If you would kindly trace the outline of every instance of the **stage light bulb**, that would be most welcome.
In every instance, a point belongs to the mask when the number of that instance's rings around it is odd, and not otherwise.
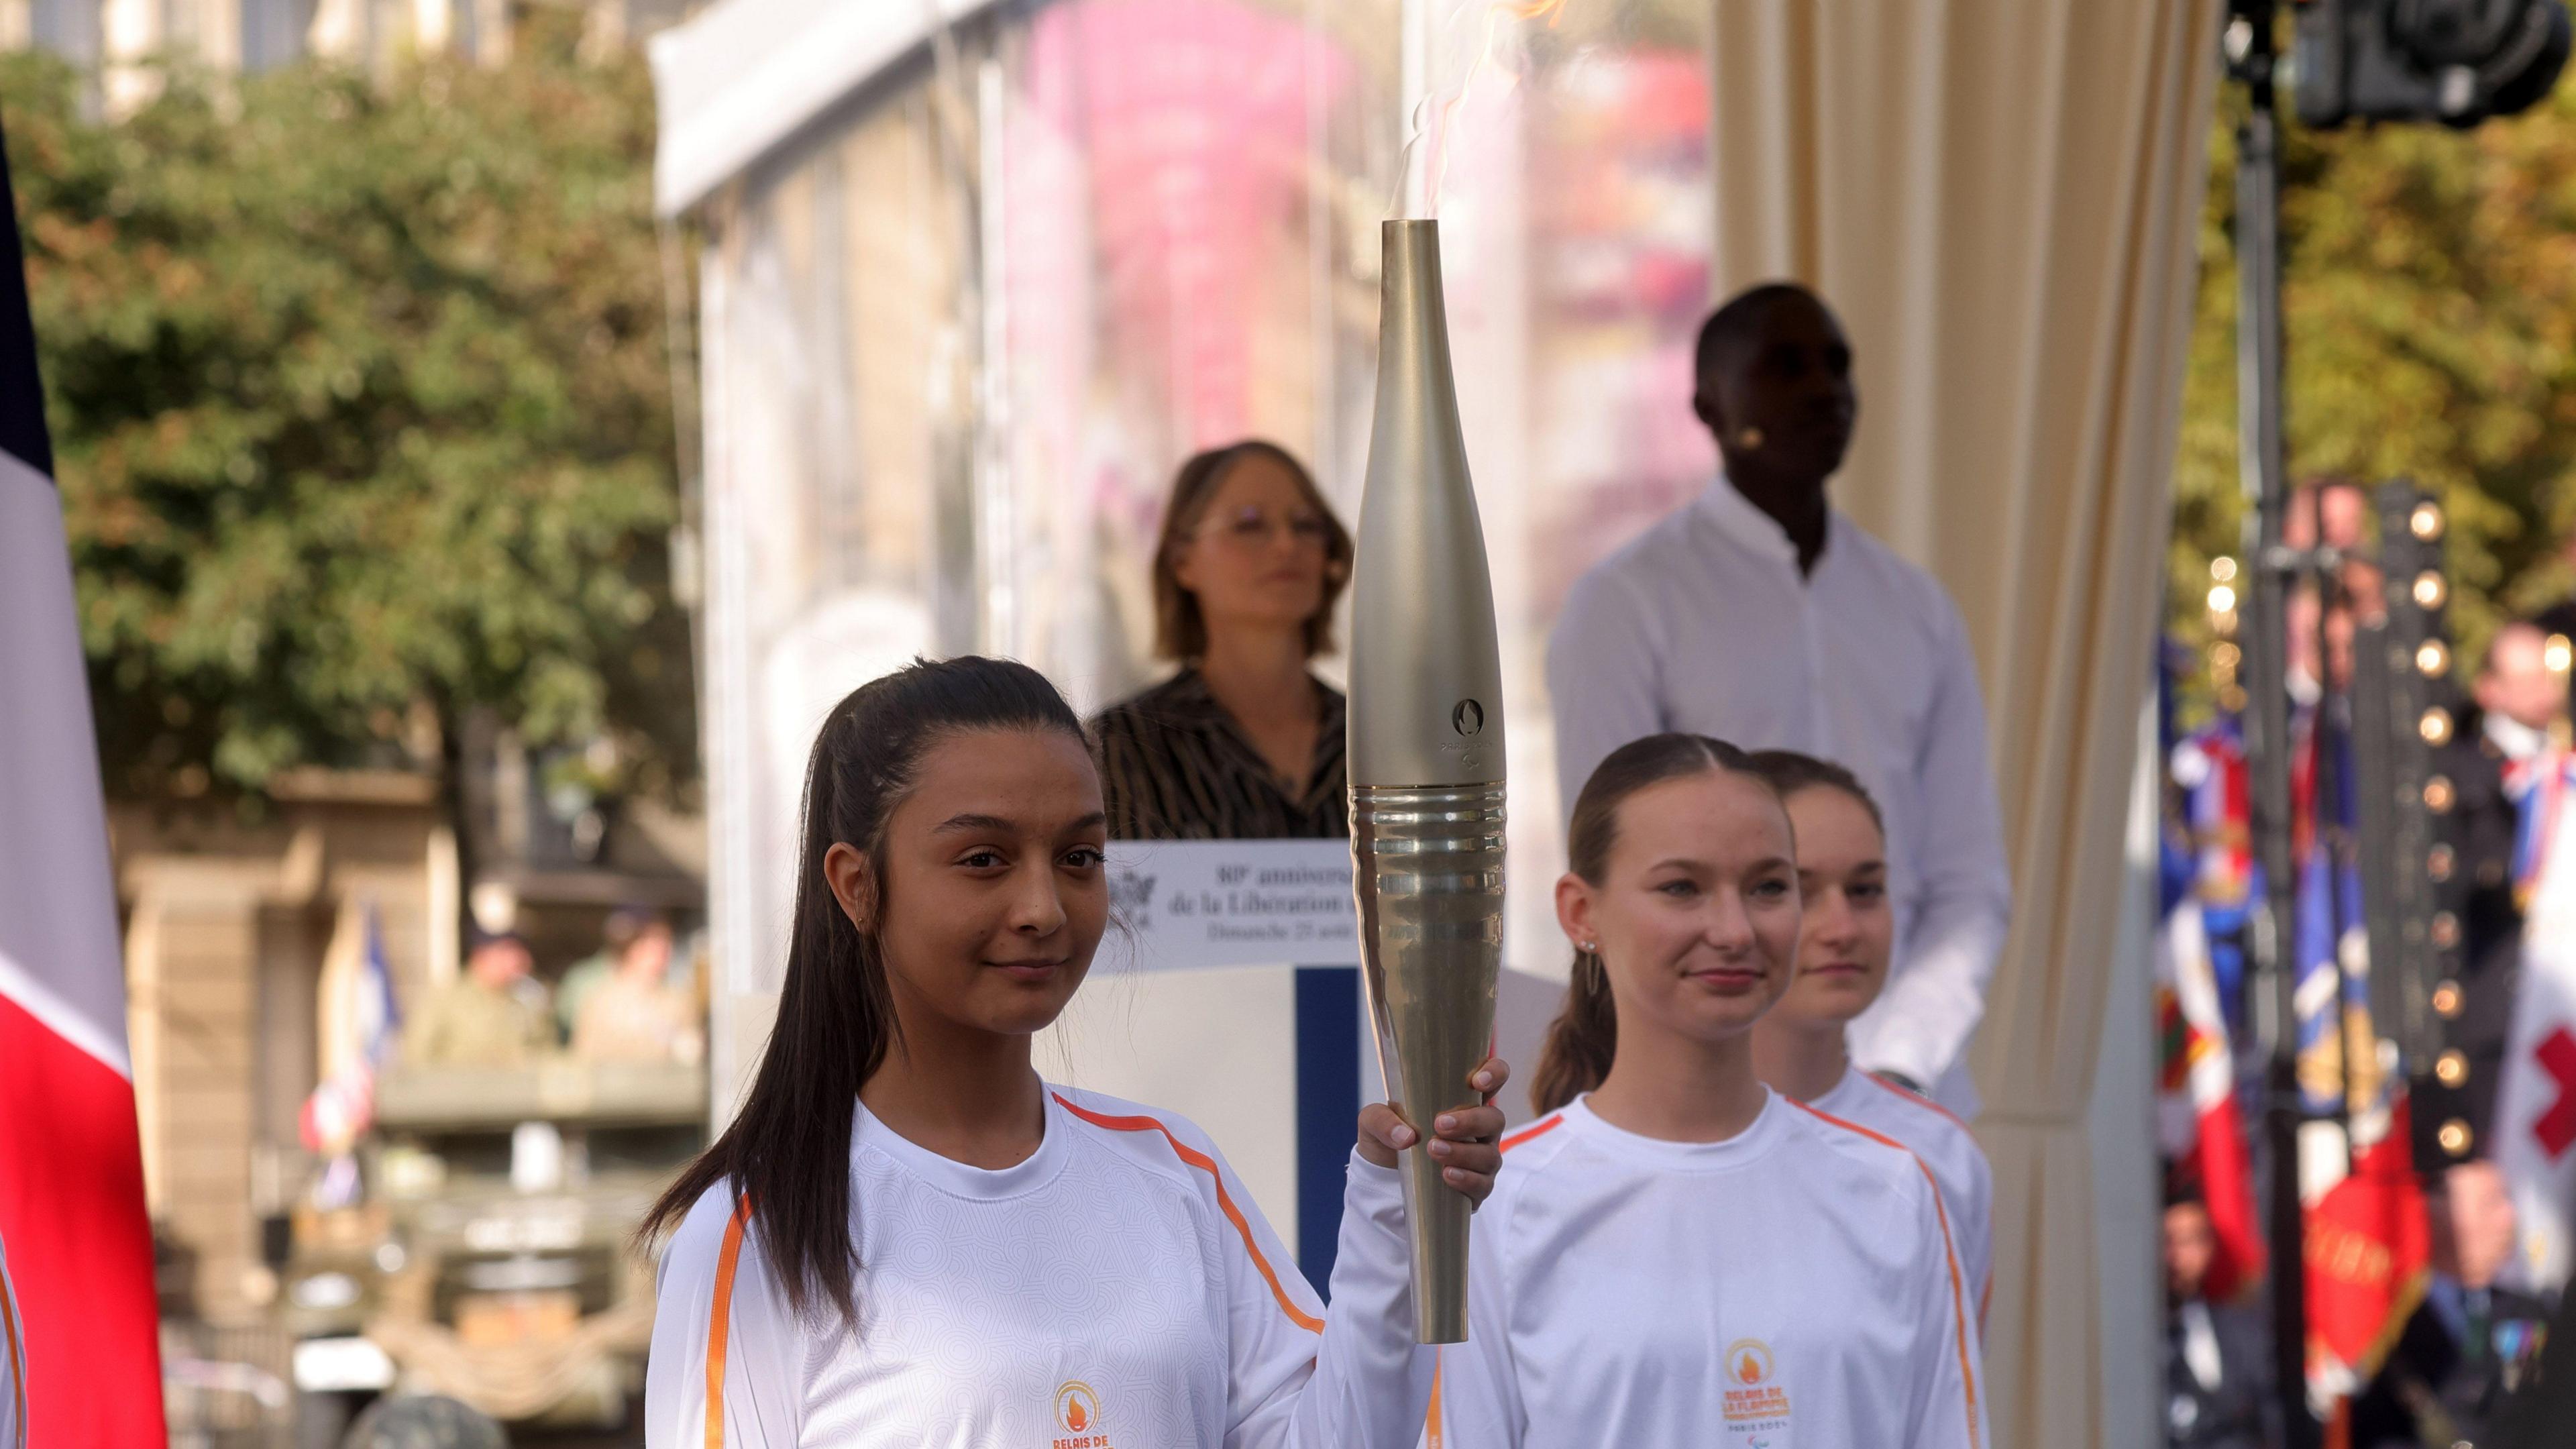
[[[2544,665],[2550,672],[2563,674],[2569,672],[2572,662],[2576,662],[2576,646],[2572,646],[2568,635],[2553,634],[2547,637],[2544,648]]]
[[[2434,882],[2447,882],[2452,876],[2456,867],[2456,856],[2453,847],[2447,844],[2438,844],[2432,847],[2427,857],[2427,873]]]
[[[2446,814],[2455,802],[2455,788],[2447,776],[2435,775],[2427,779],[2423,789],[2422,796],[2425,807],[2434,814]]]
[[[2449,711],[2439,706],[2426,709],[2419,723],[2419,733],[2426,744],[2438,747],[2448,742],[2453,733],[2453,721]]]
[[[2473,1134],[2468,1124],[2462,1119],[2454,1118],[2444,1123],[2438,1133],[2438,1139],[2443,1151],[2454,1157],[2466,1157],[2473,1140]]]
[[[2435,1067],[2435,1077],[2444,1087],[2459,1088],[2469,1077],[2469,1066],[2463,1053],[2455,1049],[2443,1052],[2437,1060]]]
[[[2447,646],[2441,640],[2425,640],[2415,651],[2415,663],[2419,673],[2428,678],[2438,678],[2447,673],[2450,667],[2450,654]]]
[[[2222,556],[2211,560],[2210,570],[2213,580],[2221,584],[2233,582],[2237,574],[2238,566],[2236,560],[2231,557]]]
[[[2224,670],[2233,670],[2241,664],[2242,652],[2239,646],[2231,642],[2221,641],[2213,646],[2210,652],[2211,662],[2217,667]]]
[[[2438,540],[2443,534],[2445,523],[2443,513],[2439,505],[2429,499],[2417,503],[2409,516],[2409,530],[2416,539],[2428,543]]]
[[[2242,687],[2237,685],[2230,685],[2219,692],[2218,701],[2221,708],[2230,713],[2241,713],[2248,705],[2248,695]]]
[[[2222,615],[2231,613],[2236,608],[2237,598],[2236,592],[2231,586],[2224,584],[2217,584],[2210,589],[2207,600],[2209,609],[2212,613]]]
[[[2438,948],[2446,950],[2456,947],[2460,940],[2460,924],[2456,915],[2448,910],[2435,913],[2431,923],[2431,942]]]
[[[2412,585],[2412,597],[2417,606],[2427,611],[2442,607],[2447,597],[2447,586],[2441,574],[2431,569],[2418,574]]]
[[[2437,985],[2431,996],[2431,1004],[2438,1015],[2446,1019],[2456,1018],[2462,1009],[2463,995],[2461,985],[2456,980],[2445,980]]]

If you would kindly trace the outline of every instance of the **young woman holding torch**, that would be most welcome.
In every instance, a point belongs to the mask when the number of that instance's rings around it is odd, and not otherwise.
[[[1392,1449],[1415,1441],[1429,1392],[1433,1353],[1417,1347],[1397,1155],[1419,1137],[1383,1103],[1361,1113],[1328,1317],[1214,1145],[1182,1118],[1042,1081],[1031,1065],[1031,1037],[1060,1014],[1084,977],[1107,921],[1102,793],[1079,723],[1051,685],[1024,665],[969,657],[916,665],[853,691],[825,720],[810,760],[798,891],[779,1019],[740,1115],[648,1215],[647,1234],[668,1232],[647,1382],[647,1442],[655,1449],[781,1449],[794,1445],[1036,1449]],[[1501,1113],[1487,1104],[1440,1114],[1428,1147],[1448,1188],[1479,1201],[1493,1190]],[[1489,1099],[1508,1069],[1488,1060],[1469,1083]]]

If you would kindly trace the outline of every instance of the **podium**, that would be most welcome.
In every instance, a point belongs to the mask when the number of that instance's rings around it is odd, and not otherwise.
[[[1049,1077],[1181,1113],[1207,1130],[1320,1294],[1326,1293],[1338,1239],[1345,1173],[1360,1105],[1384,1097],[1361,986],[1349,843],[1341,838],[1196,842],[1113,841],[1107,849],[1111,920],[1088,980],[1063,1019],[1039,1039],[1036,1065]],[[1521,1077],[1501,1099],[1514,1121],[1527,1119],[1525,1081],[1563,990],[1561,981],[1506,969],[1498,990],[1496,1038]]]
[[[1340,838],[1201,842],[1112,842],[1108,851],[1111,922],[1076,1010],[1086,1018],[1067,1030],[1070,1079],[1180,1111],[1208,1129],[1321,1293],[1329,1280],[1355,1118],[1377,1070],[1366,1041],[1349,844]],[[1132,1094],[1108,1083],[1126,1077],[1152,1078]]]

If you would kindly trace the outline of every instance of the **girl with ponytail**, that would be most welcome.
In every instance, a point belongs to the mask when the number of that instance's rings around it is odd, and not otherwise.
[[[1044,677],[1015,662],[964,658],[912,666],[852,692],[824,720],[809,762],[798,887],[778,1020],[739,1115],[647,1215],[645,1238],[667,1235],[648,1372],[646,1439],[652,1449],[779,1449],[802,1444],[1008,1449],[1059,1444],[1402,1449],[1422,1424],[1433,1360],[1413,1339],[1404,1213],[1395,1156],[1421,1139],[1383,1103],[1364,1110],[1348,1175],[1330,1318],[1207,1136],[1182,1118],[1040,1080],[1031,1063],[1031,1037],[1059,1015],[1083,979],[1107,922],[1102,793],[1078,720]],[[1492,1190],[1501,1114],[1488,1104],[1439,1117],[1428,1145],[1452,1188],[1480,1201]],[[1489,1060],[1472,1082],[1491,1098],[1507,1069]]]
[[[1470,1246],[1469,1341],[1443,1349],[1428,1438],[1434,1449],[1572,1445],[1809,1444],[1978,1449],[1985,1435],[1968,1301],[1934,1185],[1913,1155],[1882,1136],[1814,1112],[1766,1088],[1754,1070],[1753,1031],[1788,987],[1797,962],[1802,903],[1793,821],[1772,784],[1743,751],[1704,736],[1663,733],[1611,752],[1579,793],[1569,834],[1570,871],[1557,884],[1558,919],[1578,953],[1566,1007],[1550,1032],[1533,1095],[1552,1110],[1503,1141],[1513,1169],[1480,1214]]]
[[[1991,1169],[1966,1124],[1927,1098],[1856,1068],[1846,1045],[1847,1029],[1878,997],[1887,980],[1896,930],[1889,896],[1884,823],[1875,801],[1849,769],[1791,750],[1755,753],[1753,763],[1780,794],[1793,824],[1803,909],[1800,943],[1789,986],[1752,1034],[1756,1071],[1767,1086],[1817,1110],[1895,1139],[1922,1159],[1937,1184],[1981,1325],[1991,1286]]]

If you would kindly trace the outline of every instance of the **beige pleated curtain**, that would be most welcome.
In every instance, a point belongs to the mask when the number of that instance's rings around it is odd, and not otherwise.
[[[1838,307],[1856,343],[1863,420],[1852,466],[1834,485],[1842,506],[1945,582],[1964,613],[1983,675],[2014,875],[2014,925],[1972,1061],[1987,1105],[1977,1129],[1995,1168],[1997,1277],[1988,1329],[1986,1394],[2001,1449],[2137,1443],[2146,1425],[2105,1424],[2093,1156],[2086,1128],[2114,959],[2143,960],[2119,944],[2126,832],[2168,533],[2169,482],[2193,292],[2196,228],[2217,70],[2218,0],[1715,0],[1716,281],[1722,293],[1771,276],[1806,280]]]

